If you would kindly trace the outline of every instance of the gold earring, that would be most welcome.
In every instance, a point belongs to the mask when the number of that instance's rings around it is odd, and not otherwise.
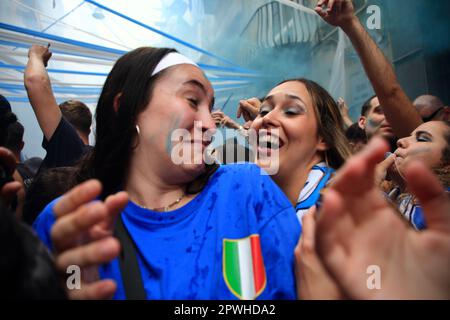
[[[140,129],[138,125],[136,123],[136,130],[138,135],[140,135]]]

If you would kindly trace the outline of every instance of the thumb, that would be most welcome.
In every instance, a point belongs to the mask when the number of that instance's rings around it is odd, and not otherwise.
[[[429,169],[425,167],[422,163],[417,162],[413,162],[406,167],[405,174],[408,188],[418,199],[422,208],[423,208],[424,216],[428,229],[440,230],[446,232],[450,232],[450,200],[448,195],[438,180]]]

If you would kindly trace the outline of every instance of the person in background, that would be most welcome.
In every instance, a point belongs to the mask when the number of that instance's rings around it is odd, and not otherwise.
[[[8,135],[5,147],[12,151],[14,155],[17,165],[16,169],[20,175],[25,189],[25,194],[33,182],[34,177],[35,177],[42,162],[42,159],[38,157],[35,157],[22,161],[21,153],[23,149],[25,144],[23,140],[24,132],[24,127],[20,122],[16,121],[8,127]]]
[[[427,168],[433,172],[445,188],[450,192],[450,123],[443,121],[430,121],[421,125],[408,137],[403,138],[398,141],[398,149],[380,164],[377,169],[377,185],[383,186],[390,199],[395,203],[399,210],[412,226],[418,230],[424,230],[426,227],[422,206],[416,197],[409,192],[405,179],[406,169],[409,163],[413,161],[419,161]],[[383,179],[388,173],[391,178],[390,183],[383,184]]]
[[[362,150],[367,143],[367,137],[365,131],[361,129],[358,123],[355,123],[349,127],[346,131],[345,134],[349,142],[353,154],[355,154]]]
[[[7,149],[0,146],[0,174],[1,178],[0,189],[0,250],[1,254],[0,265],[0,280],[2,284],[2,289],[0,293],[0,299],[5,300],[47,300],[66,299],[65,291],[62,287],[60,278],[53,261],[45,247],[36,236],[30,227],[21,222],[17,215],[11,209],[13,202],[22,186],[19,182],[10,180],[3,180],[3,174],[5,173],[10,175],[14,172],[16,163],[13,153]]]
[[[446,121],[450,121],[450,107],[446,106],[438,97],[431,95],[422,95],[417,98],[413,103],[419,113],[421,117],[424,122],[441,120]]]
[[[88,139],[92,117],[88,108],[84,103],[77,101],[69,101],[58,106],[54,95],[49,77],[46,68],[48,62],[52,55],[48,47],[33,45],[30,49],[28,55],[29,57],[24,76],[24,84],[32,107],[44,136],[42,146],[47,152],[39,171],[49,168],[68,166],[74,165],[77,160],[91,148],[88,145]]]
[[[397,138],[391,125],[388,121],[384,112],[384,108],[380,104],[379,100],[377,96],[371,96],[363,105],[361,111],[361,115],[358,122],[358,126],[365,132],[366,137],[366,141],[370,141],[373,137],[377,136],[381,137],[387,141],[391,146],[391,151],[395,150],[396,146]]]

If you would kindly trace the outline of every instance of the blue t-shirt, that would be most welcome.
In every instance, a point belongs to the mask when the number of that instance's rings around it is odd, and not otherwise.
[[[194,199],[183,207],[167,213],[155,212],[140,207],[130,201],[122,214],[122,219],[137,247],[139,263],[143,282],[148,299],[228,299],[247,298],[270,299],[296,299],[296,291],[294,269],[294,250],[302,231],[294,209],[283,193],[268,175],[261,175],[261,169],[253,164],[234,164],[220,167],[212,176],[202,192]],[[50,229],[55,220],[52,208],[57,201],[53,201],[40,215],[34,224],[35,230],[48,247],[51,248]],[[114,299],[125,299],[125,294],[120,273],[118,259],[100,267],[101,278],[112,278],[117,282],[118,288]]]

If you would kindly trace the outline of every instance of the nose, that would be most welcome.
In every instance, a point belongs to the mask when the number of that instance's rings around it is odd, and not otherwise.
[[[270,128],[277,127],[279,126],[279,122],[277,118],[276,110],[272,110],[262,117],[262,128]]]
[[[216,125],[214,120],[213,119],[209,110],[201,110],[203,111],[199,111],[198,116],[196,120],[200,122],[201,126],[201,131],[203,132],[210,131],[213,133],[215,133],[216,129]]]
[[[406,149],[408,145],[408,138],[401,138],[403,139],[399,139],[397,142],[397,146],[400,148]]]

